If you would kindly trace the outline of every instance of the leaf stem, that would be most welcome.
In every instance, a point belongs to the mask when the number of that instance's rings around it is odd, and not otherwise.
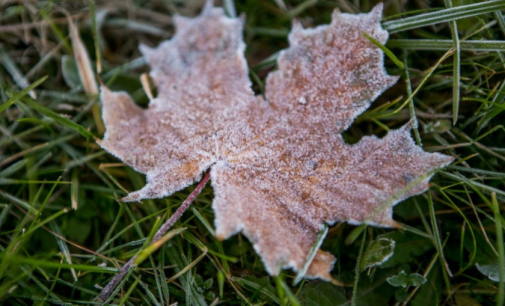
[[[151,245],[160,240],[163,236],[173,225],[182,215],[189,207],[194,200],[200,193],[203,189],[210,178],[210,172],[208,172],[193,191],[186,199],[176,211],[159,229],[154,236],[150,244]],[[134,262],[138,255],[138,254],[130,259],[121,269],[117,275],[113,277],[111,281],[103,288],[99,296],[95,298],[95,301],[102,302],[106,301],[109,297],[113,291],[115,287],[119,284],[128,272],[135,266]]]

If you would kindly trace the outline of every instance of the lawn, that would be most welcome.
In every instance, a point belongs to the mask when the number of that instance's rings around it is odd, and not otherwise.
[[[331,282],[305,279],[295,283],[297,273],[287,269],[272,278],[249,240],[241,233],[221,242],[214,237],[213,189],[208,183],[192,204],[155,247],[148,247],[158,229],[197,188],[197,183],[165,198],[126,203],[118,200],[146,185],[145,177],[98,146],[105,132],[99,89],[101,83],[114,91],[125,91],[144,109],[157,90],[147,75],[150,69],[138,49],[139,44],[155,47],[175,34],[172,15],[197,16],[206,2],[202,0],[52,1],[2,0],[0,6],[0,301],[5,305],[101,305],[95,298],[126,262],[139,253],[135,268],[126,272],[105,303],[117,305],[431,305],[505,305],[505,252],[503,243],[505,191],[505,25],[505,0],[385,1],[382,27],[390,33],[388,43],[372,42],[385,51],[385,66],[388,74],[400,77],[397,83],[386,91],[341,134],[347,143],[356,144],[366,135],[382,136],[412,121],[412,137],[424,150],[456,157],[452,164],[435,172],[428,191],[395,205],[393,217],[399,224],[398,229],[337,223],[329,227],[320,248],[337,257]],[[278,52],[288,47],[287,37],[295,19],[306,28],[330,23],[333,10],[354,14],[371,11],[378,1],[343,0],[333,1],[248,0],[242,1],[216,1],[229,16],[244,16],[245,54],[254,93],[264,95],[267,74],[277,69]]]

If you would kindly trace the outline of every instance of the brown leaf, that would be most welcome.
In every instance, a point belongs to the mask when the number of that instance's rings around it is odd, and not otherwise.
[[[383,53],[363,36],[363,31],[384,44],[389,34],[379,25],[383,6],[378,4],[370,14],[351,15],[334,12],[332,24],[304,30],[296,22],[289,38],[290,48],[282,52],[278,61],[279,70],[269,75],[266,87],[266,100],[253,94],[243,53],[245,46],[242,40],[242,19],[226,18],[222,10],[208,5],[198,17],[191,19],[176,17],[177,34],[154,50],[144,46],[140,48],[152,68],[151,75],[158,89],[158,96],[152,100],[147,111],[137,107],[128,95],[102,88],[103,113],[107,131],[101,146],[148,177],[148,183],[143,189],[129,194],[124,201],[164,197],[201,179],[202,172],[210,168],[215,197],[213,204],[217,237],[223,240],[240,231],[250,239],[270,274],[275,275],[283,268],[302,269],[323,224],[344,221],[354,224],[366,223],[381,226],[394,226],[392,207],[401,200],[425,191],[434,169],[448,165],[454,158],[436,153],[426,153],[414,143],[410,135],[410,124],[390,132],[383,138],[365,137],[355,145],[346,144],[340,134],[386,89],[397,81],[397,77],[388,76],[383,67]],[[318,250],[307,271],[306,276],[328,279],[335,259],[331,254]]]

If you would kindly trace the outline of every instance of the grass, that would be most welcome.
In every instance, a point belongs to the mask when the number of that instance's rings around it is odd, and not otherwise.
[[[195,16],[201,8],[203,1],[87,1],[2,1],[0,7],[0,298],[5,305],[96,304],[93,300],[124,263],[143,249],[139,268],[131,270],[108,302],[123,305],[260,305],[503,305],[505,268],[503,243],[505,187],[505,77],[505,24],[501,10],[505,10],[505,1],[431,1],[386,1],[383,25],[392,34],[384,49],[391,55],[385,59],[388,73],[402,77],[397,85],[386,92],[343,135],[352,144],[368,134],[382,135],[414,118],[414,138],[425,150],[458,156],[454,164],[434,175],[429,192],[403,202],[395,207],[394,219],[406,225],[402,230],[340,224],[330,227],[321,247],[339,258],[332,273],[339,284],[305,280],[293,285],[296,275],[289,270],[275,278],[269,277],[247,239],[240,235],[222,242],[213,237],[212,189],[208,185],[157,248],[146,247],[157,227],[171,215],[191,192],[194,186],[165,199],[126,204],[115,201],[129,192],[144,186],[144,177],[100,149],[92,137],[101,138],[100,105],[93,88],[81,82],[81,77],[94,77],[94,71],[84,71],[87,65],[75,61],[74,53],[78,48],[69,33],[67,15],[76,22],[84,45],[91,57],[91,65],[102,82],[114,90],[127,90],[140,105],[146,106],[148,99],[140,81],[140,75],[148,70],[136,47],[141,42],[154,46],[173,35],[172,14]],[[255,91],[261,94],[267,73],[274,69],[277,52],[287,46],[286,39],[293,17],[307,26],[329,23],[332,9],[355,13],[369,11],[376,1],[228,1],[224,3],[230,15],[244,13],[247,17],[244,37],[248,47],[246,52]],[[360,272],[360,259],[372,241],[379,237],[395,243],[394,255],[385,262]],[[416,286],[394,287],[386,280],[402,271],[421,274],[427,282]]]

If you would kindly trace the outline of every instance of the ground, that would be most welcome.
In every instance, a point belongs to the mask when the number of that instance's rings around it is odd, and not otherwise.
[[[293,286],[294,273],[287,271],[277,277],[270,277],[249,242],[241,234],[222,242],[213,237],[212,188],[208,185],[174,227],[174,236],[128,275],[109,303],[133,305],[218,305],[504,305],[504,281],[503,212],[505,196],[505,130],[503,126],[505,105],[505,42],[504,1],[384,1],[383,27],[390,32],[385,63],[388,74],[401,76],[397,84],[387,91],[343,133],[346,141],[354,144],[366,135],[384,136],[389,129],[399,127],[415,117],[419,124],[412,135],[425,151],[443,153],[457,158],[451,166],[435,173],[429,191],[401,203],[394,208],[394,219],[404,225],[399,230],[341,223],[331,226],[321,248],[339,258],[332,273],[334,283],[305,280]],[[90,59],[88,75],[116,90],[128,91],[139,105],[146,107],[148,99],[139,77],[148,70],[137,49],[140,42],[154,47],[174,33],[172,15],[194,16],[199,13],[205,1],[156,0],[104,1],[36,1],[8,0],[0,2],[0,259],[0,298],[5,305],[90,304],[122,264],[145,247],[156,228],[172,214],[196,186],[190,187],[167,198],[125,204],[116,200],[144,186],[144,177],[101,149],[94,140],[103,136],[99,99],[94,88],[82,80],[83,66],[76,63],[74,50],[79,50],[75,36],[69,35],[69,19],[74,23]],[[315,1],[223,1],[229,15],[246,15],[244,41],[254,91],[261,95],[266,74],[274,69],[277,53],[287,46],[287,35],[295,18],[306,28],[329,23],[333,9],[351,13],[370,11],[376,1]],[[428,13],[442,11],[432,19]]]

